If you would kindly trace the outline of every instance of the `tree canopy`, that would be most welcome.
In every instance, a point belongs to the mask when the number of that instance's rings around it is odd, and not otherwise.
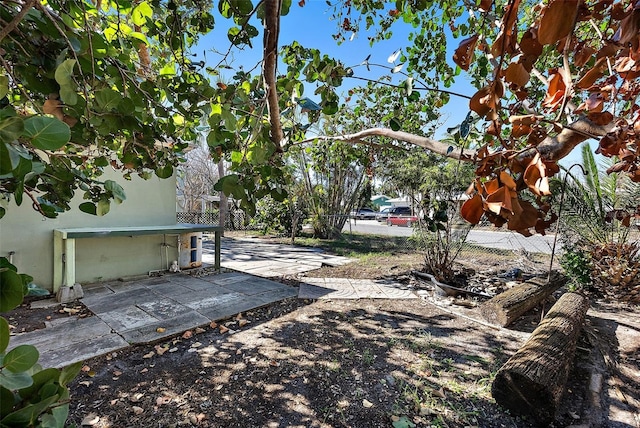
[[[79,208],[98,215],[108,211],[109,203],[126,197],[117,182],[100,180],[101,169],[111,166],[129,175],[170,177],[188,141],[194,140],[206,120],[207,141],[214,155],[229,160],[232,173],[218,181],[217,187],[250,205],[267,194],[279,200],[285,196],[282,153],[297,142],[335,139],[356,144],[413,144],[440,154],[476,164],[476,177],[462,215],[474,224],[485,214],[493,223],[528,235],[533,229],[542,233],[555,219],[549,203],[549,178],[560,170],[556,164],[584,140],[596,139],[599,153],[616,159],[609,172],[626,174],[634,181],[640,181],[638,84],[640,49],[640,6],[637,2],[606,0],[554,0],[542,3],[519,0],[497,1],[410,0],[392,3],[369,0],[334,0],[327,3],[337,24],[334,37],[339,43],[366,29],[376,29],[370,43],[388,38],[399,24],[413,27],[407,44],[389,58],[392,64],[377,83],[392,89],[389,99],[398,106],[419,105],[425,114],[449,101],[454,80],[467,76],[477,90],[468,95],[471,114],[458,126],[456,144],[437,140],[424,129],[407,127],[399,114],[390,113],[382,124],[341,135],[309,135],[309,125],[355,101],[339,90],[346,79],[359,79],[358,72],[371,66],[366,58],[359,67],[348,67],[326,54],[296,42],[280,47],[278,30],[286,24],[290,7],[305,8],[305,0],[292,4],[291,0],[234,1],[94,0],[10,0],[0,4],[0,136],[0,191],[21,203],[25,194],[42,214],[50,217],[67,208],[75,191],[82,190],[87,201]],[[216,26],[214,15],[232,23],[227,35],[229,50],[262,46],[263,60],[258,73],[238,69],[232,78],[213,84],[211,77],[228,65],[195,61],[189,52],[194,43]],[[469,148],[464,138],[475,125],[481,129],[482,138]],[[640,213],[640,207],[616,214],[625,225]],[[306,87],[313,87],[314,95],[303,96]]]

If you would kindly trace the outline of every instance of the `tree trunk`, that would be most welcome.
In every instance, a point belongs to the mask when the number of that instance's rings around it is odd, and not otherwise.
[[[221,235],[224,236],[224,229],[226,224],[226,220],[228,215],[228,199],[226,195],[223,191],[219,191],[219,224],[223,229]],[[220,178],[224,177],[225,173],[224,166],[224,162],[221,158],[218,163],[218,173]]]
[[[566,277],[554,271],[550,281],[545,278],[533,278],[506,291],[481,304],[480,307],[480,313],[489,322],[500,325],[504,327],[510,324],[526,312],[539,304],[552,293],[566,283]]]
[[[574,356],[576,345],[589,305],[588,298],[576,293],[566,293],[559,299],[523,346],[499,370],[492,384],[492,394],[497,403],[516,414],[533,416],[541,426],[546,426],[553,421],[561,399]]]

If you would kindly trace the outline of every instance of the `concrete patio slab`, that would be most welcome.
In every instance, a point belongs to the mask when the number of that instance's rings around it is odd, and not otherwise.
[[[267,244],[254,239],[223,239],[222,244],[222,266],[228,268],[232,266],[238,271],[199,276],[182,273],[137,278],[127,281],[113,281],[92,285],[83,285],[85,296],[81,301],[95,316],[80,319],[72,318],[65,322],[50,322],[45,329],[12,337],[11,348],[27,343],[36,345],[41,353],[40,361],[44,366],[59,367],[124,348],[130,344],[155,342],[191,329],[297,295],[298,288],[264,278],[296,274],[317,269],[324,264],[342,264],[350,262],[348,258],[327,255],[318,249]],[[348,281],[333,280],[316,286],[318,296],[329,293],[331,297],[360,298],[368,293],[381,294],[380,287],[374,292],[367,292],[367,284],[353,285]],[[212,244],[205,241],[204,262],[213,262]]]
[[[416,299],[418,296],[402,284],[388,281],[366,280],[353,280],[337,278],[307,278],[300,285],[298,297],[305,299],[359,299],[363,298],[376,299]]]

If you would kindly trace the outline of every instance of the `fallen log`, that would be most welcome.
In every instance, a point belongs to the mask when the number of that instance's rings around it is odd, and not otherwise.
[[[576,293],[565,293],[555,304],[527,341],[498,371],[492,385],[492,394],[497,403],[515,414],[532,416],[542,426],[546,426],[553,421],[565,388],[565,386],[574,356],[576,345],[589,305],[588,298]]]
[[[505,327],[510,324],[522,315],[539,304],[555,291],[566,283],[566,277],[554,271],[549,281],[545,278],[536,277],[523,282],[483,303],[479,307],[481,315],[489,322]]]

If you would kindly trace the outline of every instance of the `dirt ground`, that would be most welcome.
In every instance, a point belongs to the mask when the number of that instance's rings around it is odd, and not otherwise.
[[[291,299],[267,306],[159,343],[134,347],[87,361],[81,373],[71,385],[71,424],[98,427],[425,427],[535,427],[532,421],[510,415],[491,399],[491,382],[498,369],[521,345],[540,320],[540,307],[525,316],[511,329],[494,329],[473,320],[478,317],[474,309],[453,305],[450,301],[428,297],[412,300],[305,300]],[[631,410],[640,403],[640,379],[638,310],[597,302],[577,348],[575,363],[554,427],[576,426],[638,427]],[[364,259],[350,265],[313,271],[310,276],[375,278],[392,276],[413,286],[409,273],[421,263],[416,257],[395,255],[385,261]],[[8,315],[15,332],[43,327],[46,317],[91,316],[80,305],[63,308],[33,310],[28,303]],[[604,373],[605,384],[599,395],[603,406],[594,408],[590,386],[593,371]],[[281,278],[295,287],[299,278]],[[616,334],[624,326],[628,334]],[[220,324],[230,330],[221,334]]]

